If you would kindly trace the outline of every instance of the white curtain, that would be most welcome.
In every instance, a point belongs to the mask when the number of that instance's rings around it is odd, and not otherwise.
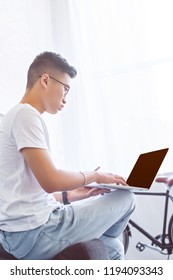
[[[173,73],[173,44],[172,29],[173,23],[172,10],[173,6],[172,1],[152,0],[141,1],[135,0],[70,0],[64,2],[64,20],[66,27],[62,24],[60,41],[68,35],[68,45],[71,49],[70,57],[78,69],[78,76],[75,80],[69,98],[69,104],[61,117],[63,121],[63,142],[65,146],[63,152],[65,166],[69,168],[82,168],[89,169],[100,165],[105,169],[109,169],[125,176],[129,173],[139,153],[170,146],[170,151],[160,171],[173,171],[173,153],[172,149],[173,131],[172,101],[173,87],[172,79]],[[54,25],[59,24],[58,15],[54,20]],[[54,14],[56,11],[56,1],[54,1]],[[55,49],[59,51],[57,42]]]
[[[31,62],[37,54],[48,49],[53,50],[52,25],[50,10],[50,4],[49,0],[5,0],[0,0],[0,66],[1,64],[0,73],[0,113],[5,113],[20,100],[25,91],[26,81],[26,73]]]
[[[55,163],[62,167],[72,169],[93,169],[99,165],[105,170],[109,170],[127,176],[133,165],[139,153],[168,146],[170,151],[162,167],[163,172],[172,170],[172,143],[173,135],[172,98],[173,86],[172,82],[173,66],[173,40],[171,35],[173,23],[172,12],[172,1],[152,0],[141,1],[135,0],[39,0],[22,0],[6,1],[0,0],[1,7],[0,12],[0,37],[1,47],[0,58],[1,64],[0,113],[4,113],[19,101],[25,90],[26,78],[26,72],[31,61],[40,52],[46,50],[52,50],[60,53],[69,60],[71,64],[75,65],[78,71],[78,76],[72,82],[72,89],[69,94],[69,101],[64,111],[56,117],[44,115],[50,130],[52,153]]]
[[[173,171],[173,117],[172,112],[173,78],[173,39],[172,32],[173,20],[172,13],[173,7],[172,0],[48,0],[0,0],[0,59],[1,63],[0,78],[0,113],[4,114],[20,100],[25,90],[26,78],[26,72],[33,58],[39,53],[46,50],[54,51],[62,54],[78,71],[78,76],[73,80],[66,108],[58,116],[44,114],[45,119],[48,124],[53,158],[58,167],[63,168],[82,170],[93,169],[100,165],[103,170],[109,170],[127,176],[133,165],[139,153],[164,147],[170,147],[170,150],[159,172]],[[140,222],[146,220],[146,225],[154,225],[151,229],[156,235],[160,229],[163,204],[163,199],[155,200],[137,198],[137,208],[134,214],[136,220]],[[153,205],[156,212],[157,220],[149,219],[153,210]],[[142,254],[136,255],[136,250],[129,258],[144,258]],[[143,209],[150,209],[150,211],[144,213]],[[160,255],[153,255],[156,260]],[[159,186],[161,191],[165,188]],[[148,259],[152,256],[147,254]],[[135,234],[133,240],[136,241]]]
[[[127,176],[139,154],[145,152],[166,147],[171,148],[159,172],[173,172],[173,127],[172,104],[173,85],[172,81],[173,73],[173,48],[172,29],[173,23],[172,10],[173,6],[172,1],[152,0],[139,1],[135,0],[68,0],[63,3],[61,18],[59,14],[58,6],[54,5],[54,26],[63,26],[54,47],[58,50],[59,42],[65,42],[62,50],[73,62],[78,70],[78,76],[73,83],[67,107],[63,113],[58,117],[62,124],[60,136],[63,145],[56,145],[54,152],[60,156],[59,160],[62,164],[62,153],[63,155],[63,163],[66,168],[72,168],[94,169],[97,165],[101,165],[102,169],[109,170]],[[163,197],[150,197],[136,196],[137,205],[132,217],[140,226],[145,228],[154,236],[161,234],[164,205]],[[138,241],[151,245],[151,242],[133,228],[129,251],[125,259],[167,259],[164,255],[146,248],[141,254],[135,247]],[[153,184],[152,191],[166,191],[163,185]],[[173,212],[173,207],[171,203],[168,213],[168,218]],[[62,19],[62,13],[65,24],[61,25],[59,18]]]

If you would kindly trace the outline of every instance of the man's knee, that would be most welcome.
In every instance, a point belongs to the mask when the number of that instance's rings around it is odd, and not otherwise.
[[[122,202],[123,203],[128,206],[129,206],[129,208],[134,210],[136,205],[136,197],[134,193],[130,191],[126,190],[117,190],[115,193],[115,195],[118,195]]]
[[[129,202],[130,208],[134,211],[136,204],[136,197],[134,193],[130,191],[127,191],[127,201]]]

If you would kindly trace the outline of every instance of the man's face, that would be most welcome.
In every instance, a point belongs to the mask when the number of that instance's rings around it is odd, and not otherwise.
[[[44,103],[45,111],[47,111],[49,113],[54,114],[63,109],[65,104],[66,104],[66,97],[70,88],[70,77],[67,73],[57,72],[53,75],[48,75],[47,80],[47,85],[46,92],[44,96]]]

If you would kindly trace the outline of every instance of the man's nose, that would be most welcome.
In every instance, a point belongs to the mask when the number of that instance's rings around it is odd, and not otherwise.
[[[66,105],[66,99],[64,97],[62,101],[64,105],[65,103]]]

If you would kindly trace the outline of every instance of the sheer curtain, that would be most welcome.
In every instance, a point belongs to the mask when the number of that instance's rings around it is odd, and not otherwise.
[[[139,153],[168,146],[170,151],[162,167],[163,172],[172,170],[172,127],[173,123],[172,110],[172,98],[173,86],[172,82],[173,66],[173,40],[171,35],[173,22],[171,13],[172,9],[172,1],[152,0],[141,1],[133,0],[86,0],[22,0],[6,1],[0,0],[1,7],[0,14],[0,33],[1,49],[0,56],[1,64],[0,113],[4,113],[19,101],[25,90],[26,78],[26,72],[31,61],[40,52],[46,50],[52,50],[60,53],[69,60],[71,64],[75,65],[78,71],[78,75],[72,82],[72,88],[69,94],[68,103],[64,111],[56,116],[44,115],[50,130],[52,153],[55,163],[62,167],[72,169],[93,169],[99,165],[104,169],[112,171],[127,176]]]
[[[1,85],[0,90],[0,113],[5,113],[20,100],[25,91],[26,81],[26,73],[31,62],[38,53],[47,50],[53,50],[52,23],[50,9],[50,0],[13,0],[15,1],[7,0],[0,0],[0,59],[1,63],[0,80]]]
[[[43,115],[49,127],[53,159],[58,167],[62,168],[82,170],[93,169],[100,165],[103,170],[109,170],[127,176],[133,165],[139,153],[168,146],[170,150],[161,169],[161,172],[173,171],[173,152],[172,148],[173,132],[172,100],[173,88],[172,78],[173,74],[173,43],[172,30],[173,22],[172,11],[173,5],[171,0],[147,0],[143,1],[133,0],[15,0],[0,0],[0,49],[1,72],[0,79],[0,115],[5,113],[19,101],[25,90],[26,78],[26,71],[33,58],[39,53],[46,50],[54,51],[62,54],[73,65],[78,69],[78,76],[73,80],[65,110],[56,116]],[[153,232],[158,233],[160,224],[161,211],[163,207],[163,200],[142,200],[138,196],[135,218],[150,226]],[[139,257],[132,249],[129,259],[146,258],[139,253]],[[148,220],[154,210],[157,212],[158,221]],[[155,255],[152,257],[156,259],[161,256]],[[151,210],[144,213],[143,209]],[[152,258],[150,254],[146,259]]]
[[[170,150],[166,160],[162,166],[162,172],[173,170],[172,157],[173,121],[172,110],[172,99],[173,85],[172,81],[173,69],[173,45],[172,32],[173,20],[171,12],[173,4],[169,1],[145,0],[147,1],[129,0],[74,0],[64,2],[64,17],[60,16],[66,24],[65,30],[61,29],[62,33],[59,37],[62,44],[64,34],[71,49],[69,55],[78,70],[78,76],[73,83],[66,112],[60,117],[63,123],[64,165],[69,168],[82,168],[89,169],[100,165],[105,169],[109,169],[125,176],[129,173],[139,153],[169,146]],[[56,27],[58,16],[53,22]],[[55,48],[59,49],[56,41]],[[64,44],[63,50],[67,49]]]
[[[69,105],[67,109],[68,114],[62,116],[64,128],[64,143],[67,148],[64,152],[64,161],[67,167],[74,167],[89,169],[101,165],[102,169],[110,170],[124,176],[128,175],[137,157],[141,153],[166,147],[171,148],[159,172],[173,172],[173,118],[172,113],[173,97],[173,40],[172,33],[173,19],[172,14],[173,4],[171,0],[147,0],[143,1],[133,0],[68,0],[66,4],[66,12],[70,29],[70,44],[74,62],[77,67],[79,73],[69,97]],[[136,210],[133,214],[132,218],[143,227],[155,236],[162,232],[162,219],[164,206],[162,197],[148,197],[136,196],[137,203]],[[166,259],[166,256],[162,255],[155,251],[147,250],[141,253],[135,247],[138,240],[151,245],[147,239],[132,228],[132,240],[126,259]],[[164,186],[153,184],[152,190],[165,191]],[[171,204],[168,217],[173,214],[173,208]]]

